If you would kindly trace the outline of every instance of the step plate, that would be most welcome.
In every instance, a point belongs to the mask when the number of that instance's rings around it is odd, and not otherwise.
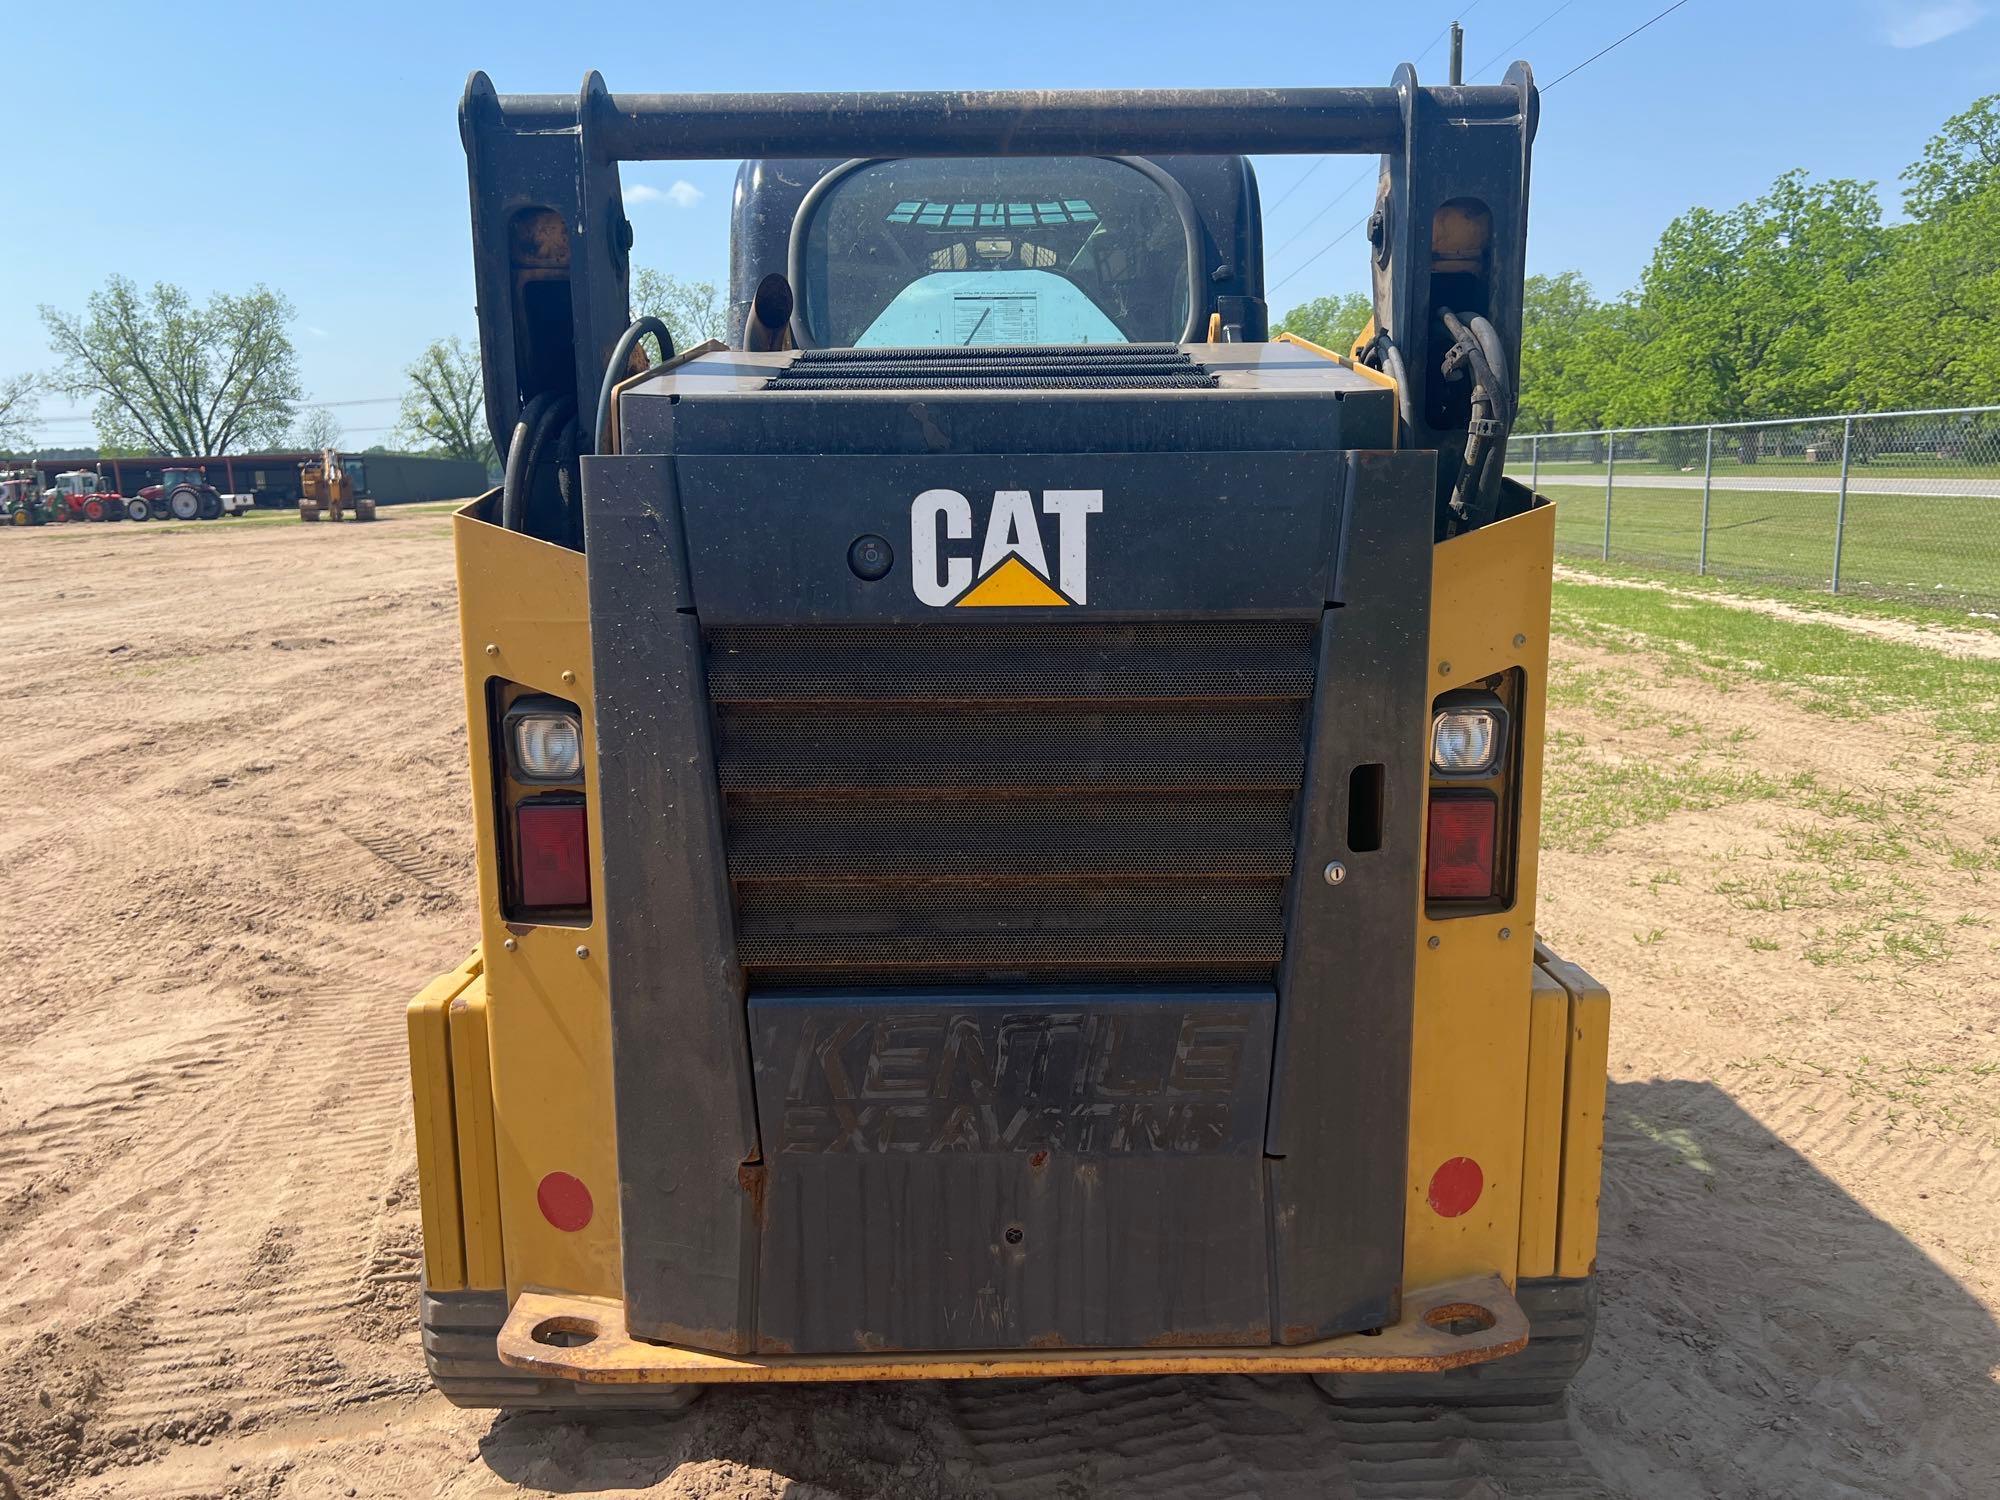
[[[499,1358],[508,1367],[556,1378],[599,1383],[743,1383],[960,1379],[1153,1374],[1299,1374],[1436,1372],[1501,1358],[1523,1350],[1530,1334],[1527,1319],[1502,1280],[1489,1276],[1458,1280],[1405,1294],[1402,1321],[1375,1334],[1351,1334],[1303,1345],[1218,1348],[1129,1348],[1058,1354],[1027,1352],[738,1356],[634,1339],[626,1332],[623,1305],[618,1300],[522,1292],[498,1337]]]

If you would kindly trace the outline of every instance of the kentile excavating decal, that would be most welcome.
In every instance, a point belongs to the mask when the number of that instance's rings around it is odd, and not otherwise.
[[[1084,605],[1087,601],[1087,518],[1104,510],[1102,489],[1049,489],[1042,492],[1040,514],[1054,518],[1056,568],[1052,571],[1032,491],[1004,490],[994,492],[977,566],[970,555],[950,555],[947,544],[972,540],[973,508],[964,493],[936,487],[917,495],[911,506],[911,559],[914,593],[922,604],[941,607],[1016,607]]]

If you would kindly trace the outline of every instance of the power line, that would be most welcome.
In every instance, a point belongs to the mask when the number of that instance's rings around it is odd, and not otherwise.
[[[1475,77],[1486,72],[1496,64],[1516,55],[1518,48],[1554,19],[1573,5],[1577,0],[1564,0],[1533,26],[1512,41],[1476,70]]]
[[[1675,0],[1675,2],[1630,31],[1559,76],[1549,84],[1540,86],[1540,91],[1544,92],[1577,73],[1650,27],[1658,21],[1687,4],[1689,0]],[[1364,215],[1276,283],[1267,288],[1266,297],[1279,290],[1291,280],[1350,236],[1366,222],[1368,216]],[[1559,6],[1525,35],[1531,35],[1574,1],[1565,0],[1565,4]]]
[[[1316,223],[1335,207],[1369,176],[1369,169],[1365,170],[1325,204],[1322,209],[1301,225],[1297,231],[1274,251],[1270,252],[1270,257],[1274,259],[1300,238]]]
[[[297,404],[303,408],[342,408],[389,404],[395,404],[401,400],[401,396],[387,396],[378,398],[360,398],[332,401],[302,400]],[[92,413],[66,413],[58,415],[37,418],[37,426],[89,423],[96,420]]]
[[[1675,2],[1640,25],[1542,87],[1542,92],[1546,92],[1647,29],[1658,21],[1687,4],[1689,0],[1675,0]]]
[[[1272,203],[1263,211],[1267,217],[1273,214],[1330,159],[1322,154]],[[1423,61],[1449,33],[1452,22],[1448,22],[1413,61],[1413,66]],[[1455,13],[1453,20],[1461,22],[1484,0],[1470,0],[1469,4]],[[1350,185],[1340,196],[1351,190]]]
[[[1284,201],[1306,185],[1306,179],[1326,165],[1326,158],[1320,156],[1305,170],[1298,175],[1298,181],[1278,195],[1278,201],[1264,211],[1268,214],[1274,214],[1284,207]]]
[[[1267,291],[1267,297],[1281,288],[1300,273],[1341,243],[1363,225],[1368,220],[1365,215],[1354,223],[1289,273]]]

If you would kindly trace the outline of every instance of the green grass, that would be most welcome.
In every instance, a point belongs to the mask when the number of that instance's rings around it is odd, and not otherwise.
[[[1669,763],[1648,759],[1607,760],[1591,752],[1579,736],[1558,730],[1548,737],[1542,828],[1544,844],[1550,848],[1588,852],[1602,847],[1615,832],[1659,822],[1681,812],[1707,810],[1739,802],[1769,798],[1779,792],[1779,784],[1757,770],[1696,754]]]
[[[2000,662],[1966,661],[1920,646],[1862,636],[1834,625],[1780,618],[1649,588],[1564,580],[1556,585],[1555,632],[1612,653],[1610,665],[1561,655],[1551,664],[1550,702],[1558,717],[1547,742],[1543,842],[1552,849],[1588,853],[1604,848],[1618,834],[1685,814],[1743,805],[1740,839],[1701,882],[1745,925],[1736,929],[1754,953],[1786,953],[1813,970],[1852,972],[1862,983],[1904,989],[1953,955],[1991,942],[1971,890],[2000,868],[2000,836],[1957,828],[1952,819],[1953,798],[1964,781],[2000,771]],[[1784,738],[1801,732],[1789,725],[1746,736],[1723,730],[1700,707],[1706,698],[1753,687],[1793,700],[1825,721],[1806,732],[1833,740],[1860,720],[1914,716],[1935,732],[1933,741],[1853,774],[1797,769]],[[1659,893],[1680,877],[1655,863],[1628,878]],[[1640,947],[1663,941],[1665,928],[1632,933]]]
[[[1953,461],[1925,453],[1886,453],[1852,465],[1851,476],[1917,478],[2000,478],[2000,461]],[[1713,471],[1715,478],[1750,477],[1796,474],[1837,481],[1840,467],[1837,458],[1812,462],[1799,455],[1766,456],[1751,465],[1738,462],[1733,450],[1726,454],[1718,444]],[[1685,475],[1698,478],[1702,472],[1701,447],[1696,443],[1691,468],[1660,461],[1642,461],[1621,456],[1616,461],[1616,475]],[[1542,458],[1539,473],[1567,476],[1604,473],[1604,460]],[[1509,451],[1508,471],[1525,481],[1533,469],[1529,448],[1518,441]]]
[[[1842,591],[1859,595],[1885,594],[2000,607],[2000,499],[1950,496],[1849,495],[1841,567]],[[1715,577],[1759,579],[1822,592],[1831,585],[1837,496],[1786,491],[1717,490],[1712,493],[1707,568]],[[1699,490],[1620,486],[1612,495],[1611,550],[1613,560],[1693,573],[1700,562],[1701,494]],[[1556,491],[1557,547],[1565,555],[1602,559],[1604,538],[1603,496],[1567,484]]]
[[[1849,617],[1896,620],[1921,625],[1982,632],[2000,637],[2000,605],[1982,610],[1966,603],[1941,604],[1901,597],[1860,595],[1848,591],[1834,596],[1821,587],[1800,588],[1760,579],[1695,575],[1677,568],[1649,567],[1615,558],[1607,563],[1594,556],[1571,554],[1562,557],[1564,567],[1604,580],[1655,583],[1683,593],[1766,599],[1836,618]]]
[[[2000,744],[2000,662],[1954,658],[1929,648],[1857,634],[1834,625],[1786,620],[1644,588],[1563,580],[1555,584],[1555,627],[1559,633],[1616,652],[1644,649],[1657,653],[1668,670],[1725,693],[1746,680],[1763,684],[1833,721],[1909,712],[1926,715],[1937,730],[1982,748],[1978,760],[1991,762],[1983,747]]]
[[[302,526],[295,509],[258,509],[233,518],[220,518],[213,522],[190,521],[108,523],[155,533],[173,533],[191,531],[224,532],[280,525]],[[377,524],[411,518],[445,514],[463,505],[464,501],[435,501],[380,506]],[[340,525],[359,524],[344,520]],[[315,524],[325,525],[332,524],[323,521]]]

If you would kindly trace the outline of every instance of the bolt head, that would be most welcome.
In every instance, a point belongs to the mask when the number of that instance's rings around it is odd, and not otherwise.
[[[588,958],[590,951],[588,946],[579,944],[575,950],[575,956],[580,960]]]
[[[1511,938],[1511,929],[1507,927],[1499,929],[1498,936],[1500,940],[1504,941]]]
[[[1326,865],[1323,873],[1326,883],[1332,886],[1337,886],[1343,883],[1347,876],[1347,871],[1344,865],[1338,861],[1332,861]]]
[[[1427,941],[1427,947],[1434,950],[1440,947],[1441,939],[1437,936],[1430,936]]]
[[[516,939],[511,936],[503,940],[503,949],[508,952],[512,952],[516,951],[518,947],[518,943]]]
[[[484,647],[484,653],[490,657],[498,657],[500,650],[497,644],[488,642]]]
[[[1450,661],[1441,661],[1438,665],[1438,675],[1443,676],[1449,676],[1452,670]]]
[[[1517,633],[1513,638],[1513,645],[1517,648],[1524,647],[1528,639],[1524,633]]]
[[[560,680],[566,685],[574,685],[576,681],[576,675],[573,670],[565,669],[560,673]]]

